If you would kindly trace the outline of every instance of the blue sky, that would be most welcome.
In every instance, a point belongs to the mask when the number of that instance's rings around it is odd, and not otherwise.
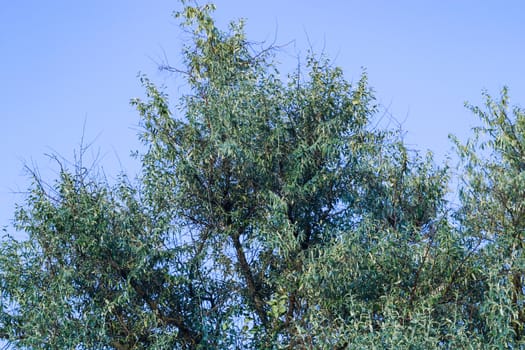
[[[136,75],[140,71],[147,74],[155,81],[175,88],[181,84],[175,77],[159,72],[155,64],[166,56],[176,66],[180,61],[179,51],[184,39],[171,12],[181,7],[177,1],[97,0],[78,2],[60,0],[46,1],[4,1],[0,10],[0,118],[3,133],[0,139],[0,227],[10,222],[16,202],[23,202],[24,195],[13,193],[27,189],[28,179],[23,170],[24,163],[37,164],[45,179],[52,183],[57,168],[43,154],[55,152],[69,159],[78,148],[85,122],[85,140],[93,142],[92,153],[100,152],[100,164],[111,179],[121,169],[134,173],[138,165],[128,157],[131,150],[140,147],[136,137],[139,116],[129,105],[130,98],[143,95]],[[223,25],[230,19],[246,17],[248,38],[257,41],[277,39],[277,44],[296,40],[283,51],[283,62],[290,67],[296,54],[305,54],[310,45],[318,52],[322,50],[344,69],[349,80],[358,80],[362,66],[367,69],[371,86],[375,89],[377,98],[404,127],[407,142],[415,149],[432,149],[441,161],[451,147],[446,135],[453,132],[464,139],[476,121],[463,106],[464,100],[480,104],[482,88],[496,95],[503,85],[508,85],[513,103],[525,105],[525,23],[525,3],[521,1],[446,1],[342,1],[275,1],[216,0],[218,22]]]

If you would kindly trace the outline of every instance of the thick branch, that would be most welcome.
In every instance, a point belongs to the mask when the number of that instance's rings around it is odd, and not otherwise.
[[[239,234],[237,234],[232,236],[233,243],[236,253],[237,258],[241,273],[246,281],[248,289],[248,294],[251,300],[255,307],[255,310],[261,321],[266,327],[268,321],[266,313],[264,309],[264,303],[259,293],[259,289],[256,283],[240,242]]]
[[[516,339],[520,341],[523,336],[523,333],[525,321],[525,314],[523,308],[520,304],[520,298],[523,294],[523,285],[521,281],[521,272],[515,272],[512,276],[512,281],[514,288],[512,299],[514,305],[517,310],[517,314],[514,318],[512,323],[514,330],[516,334]]]

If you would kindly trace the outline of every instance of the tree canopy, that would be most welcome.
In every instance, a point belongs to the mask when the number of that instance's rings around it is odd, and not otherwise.
[[[214,5],[194,6],[184,3],[184,8],[176,15],[191,37],[183,51],[183,67],[164,67],[186,83],[186,92],[172,103],[166,90],[140,75],[146,98],[131,100],[141,117],[143,152],[137,155],[143,167],[139,177],[131,180],[123,174],[114,185],[79,165],[68,167],[59,163],[59,177],[49,185],[35,174],[27,199],[16,211],[16,229],[27,234],[27,240],[5,235],[0,244],[0,337],[15,348],[76,349],[430,349],[525,348],[524,244],[525,222],[525,110],[510,106],[506,88],[497,100],[485,93],[485,107],[468,106],[482,123],[466,143],[453,139],[459,156],[460,206],[455,208],[446,200],[453,171],[436,163],[431,155],[408,149],[398,131],[377,127],[378,107],[364,71],[354,84],[328,58],[310,51],[305,64],[283,78],[275,59],[280,50],[255,44],[246,39],[242,22],[232,22],[226,30],[219,29],[212,18]]]

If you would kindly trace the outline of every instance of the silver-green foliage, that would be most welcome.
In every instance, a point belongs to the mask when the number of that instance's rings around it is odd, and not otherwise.
[[[24,241],[5,236],[0,246],[0,337],[17,348],[84,349],[444,349],[516,348],[521,344],[524,321],[523,298],[524,152],[524,114],[518,108],[509,116],[506,93],[498,103],[487,97],[487,111],[472,107],[486,125],[465,147],[457,142],[465,167],[461,208],[453,213],[446,201],[449,168],[435,166],[431,155],[423,156],[408,150],[397,133],[373,127],[377,107],[365,73],[353,85],[324,57],[310,53],[304,65],[283,80],[275,62],[277,47],[262,48],[246,40],[242,20],[221,32],[212,19],[213,6],[186,6],[177,15],[192,38],[183,51],[183,68],[166,67],[184,81],[186,92],[174,106],[165,90],[141,76],[147,97],[131,101],[140,113],[143,132],[142,174],[135,184],[123,177],[114,187],[79,168],[63,169],[54,185],[46,187],[36,175],[25,205],[17,209],[17,229],[28,234]]]

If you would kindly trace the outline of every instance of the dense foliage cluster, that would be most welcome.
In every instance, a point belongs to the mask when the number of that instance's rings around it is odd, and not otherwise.
[[[227,31],[218,30],[211,16],[213,6],[186,6],[178,15],[192,39],[183,51],[184,69],[168,67],[186,82],[187,92],[174,107],[165,91],[141,75],[147,98],[132,100],[141,117],[144,152],[139,157],[143,170],[136,182],[123,177],[113,186],[80,167],[61,168],[60,177],[48,187],[36,175],[27,202],[16,210],[16,229],[27,234],[27,239],[17,240],[7,235],[0,242],[0,337],[15,348],[70,349],[440,349],[525,348],[524,244],[525,224],[525,112],[509,106],[506,89],[497,100],[486,94],[484,108],[469,106],[482,122],[466,145],[455,139],[460,160],[460,208],[452,208],[446,200],[450,169],[436,165],[431,157],[408,150],[396,132],[374,127],[377,108],[365,74],[353,85],[327,59],[311,53],[305,65],[283,79],[276,67],[274,48],[258,49],[245,38],[242,22],[232,23]]]

